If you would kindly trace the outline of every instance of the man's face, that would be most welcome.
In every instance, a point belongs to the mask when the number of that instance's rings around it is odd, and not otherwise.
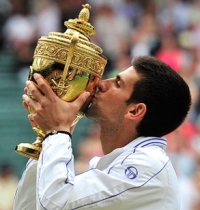
[[[133,90],[134,83],[139,80],[139,76],[132,66],[130,67],[124,71],[120,72],[115,78],[112,78],[100,81],[99,86],[98,84],[99,89],[97,93],[95,95],[92,101],[92,104],[86,112],[86,116],[89,118],[94,120],[100,123],[114,123],[122,120],[127,110],[127,106],[126,102],[130,97]]]

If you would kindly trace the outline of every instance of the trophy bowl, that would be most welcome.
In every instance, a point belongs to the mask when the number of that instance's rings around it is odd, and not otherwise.
[[[89,41],[91,40],[88,38],[96,33],[93,26],[88,22],[90,14],[89,11],[91,8],[89,4],[85,4],[79,14],[78,18],[65,21],[65,25],[67,29],[64,33],[54,32],[50,32],[47,36],[43,36],[39,39],[34,53],[32,67],[31,65],[28,80],[35,82],[33,76],[34,73],[38,73],[42,75],[59,98],[69,102],[75,100],[82,92],[86,91],[90,92],[90,96],[79,111],[72,125],[73,127],[84,115],[84,113],[89,105],[92,97],[96,91],[96,87],[103,74],[107,61],[101,48]],[[42,143],[46,134],[38,127],[32,127],[36,134],[36,141],[33,143],[21,143],[15,147],[15,151],[24,156],[37,160],[42,150]],[[28,106],[29,113],[34,113],[34,111]]]

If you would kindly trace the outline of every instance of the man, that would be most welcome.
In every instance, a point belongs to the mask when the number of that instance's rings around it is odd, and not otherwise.
[[[42,130],[47,133],[43,146],[43,150],[38,161],[30,160],[19,184],[15,199],[14,210],[41,210],[45,209],[52,210],[84,209],[129,210],[178,210],[180,206],[177,178],[169,158],[165,152],[167,141],[163,136],[177,128],[185,119],[190,108],[191,100],[189,88],[182,78],[166,64],[153,57],[145,56],[133,59],[132,66],[120,73],[114,78],[103,80],[98,84],[98,90],[92,100],[92,104],[86,112],[86,116],[98,122],[101,128],[101,142],[104,156],[100,158],[96,157],[90,161],[90,169],[84,173],[75,176],[74,169],[74,162],[71,145],[75,140],[71,138],[72,131],[70,127],[76,114],[89,95],[87,92],[80,95],[74,102],[68,103],[57,97],[39,74],[33,75],[40,89],[40,92],[30,80],[26,84],[25,92],[30,92],[37,100],[33,100],[25,94],[23,98],[25,107],[30,106],[36,110],[35,114],[31,114],[29,118],[33,124],[39,125]]]

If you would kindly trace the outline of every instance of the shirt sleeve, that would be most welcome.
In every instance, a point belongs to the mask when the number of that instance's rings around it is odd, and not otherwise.
[[[36,209],[36,178],[37,162],[36,160],[30,159],[27,163],[26,168],[18,185],[15,196],[14,201],[13,210],[19,210]]]

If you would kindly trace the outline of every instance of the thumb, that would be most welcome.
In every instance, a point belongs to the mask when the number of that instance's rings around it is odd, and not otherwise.
[[[76,105],[79,107],[81,107],[83,105],[90,95],[90,92],[83,92],[83,93],[79,95],[79,96],[75,101]]]

